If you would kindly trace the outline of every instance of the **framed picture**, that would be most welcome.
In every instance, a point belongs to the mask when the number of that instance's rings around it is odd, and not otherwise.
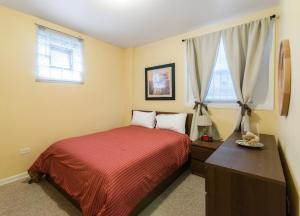
[[[148,100],[175,100],[175,62],[170,64],[163,65],[151,67],[145,69],[145,99]]]

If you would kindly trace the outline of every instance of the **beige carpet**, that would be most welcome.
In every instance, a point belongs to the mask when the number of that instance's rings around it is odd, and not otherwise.
[[[81,214],[79,210],[51,185],[45,181],[44,181],[39,184],[27,184],[26,181],[20,181],[0,187],[0,215],[5,216],[80,216]],[[205,216],[205,203],[204,180],[203,178],[193,175],[188,172],[185,172],[162,194],[147,207],[140,215],[145,216]]]

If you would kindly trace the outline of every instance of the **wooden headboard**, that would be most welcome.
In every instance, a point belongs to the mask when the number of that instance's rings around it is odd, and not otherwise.
[[[189,135],[190,135],[190,131],[192,122],[193,114],[191,113],[187,113],[187,117],[185,126],[186,134]],[[157,116],[159,114],[176,114],[180,112],[168,112],[156,111]],[[132,113],[133,115],[133,111],[151,112],[153,111],[145,110],[132,110]]]

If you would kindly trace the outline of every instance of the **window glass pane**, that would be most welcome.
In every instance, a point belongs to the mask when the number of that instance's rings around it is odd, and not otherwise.
[[[51,68],[50,78],[52,78],[54,80],[62,80],[62,73],[61,69],[53,68]]]
[[[214,69],[212,73],[211,82],[210,80],[209,88],[205,101],[210,102],[232,102],[237,100],[237,99],[228,65],[227,61],[224,46],[222,38],[221,40],[219,50],[216,61]]]
[[[72,81],[73,75],[73,73],[72,72],[68,70],[64,70],[62,74],[62,78],[67,81]]]
[[[49,57],[44,55],[40,55],[38,59],[38,63],[40,67],[49,67]]]
[[[37,60],[36,75],[38,80],[54,81],[83,82],[83,67],[82,44],[82,40],[47,28],[45,27],[39,26],[37,32]]]
[[[61,47],[51,47],[50,51],[51,67],[55,67],[68,69],[71,70],[72,68],[72,63],[71,65],[72,59],[72,50],[60,48]]]
[[[50,77],[50,70],[48,66],[46,67],[41,66],[41,70],[40,71],[39,76],[46,79],[46,78]]]
[[[76,81],[80,81],[82,78],[80,73],[77,72],[73,74],[73,79]]]

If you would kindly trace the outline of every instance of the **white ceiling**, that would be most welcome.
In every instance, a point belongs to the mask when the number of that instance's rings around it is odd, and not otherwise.
[[[278,4],[278,0],[0,0],[0,4],[19,10],[64,26],[122,47],[132,47],[141,45],[185,32],[193,30],[203,25],[240,15],[271,7]]]

